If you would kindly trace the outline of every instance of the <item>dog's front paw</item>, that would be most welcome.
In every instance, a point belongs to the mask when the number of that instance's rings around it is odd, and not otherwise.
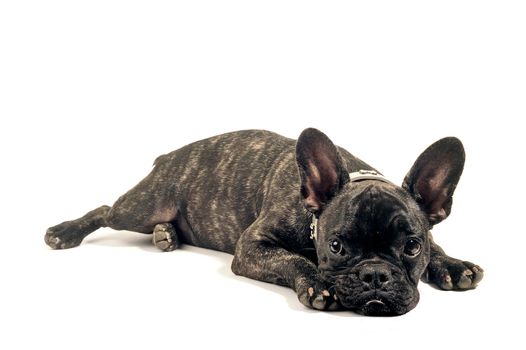
[[[327,310],[331,311],[338,310],[342,308],[335,294],[331,293],[330,290],[324,282],[320,280],[313,280],[302,278],[296,282],[296,291],[300,302],[307,307],[318,310]]]
[[[463,261],[446,256],[442,256],[431,260],[423,277],[424,282],[432,284],[443,290],[466,290],[475,288],[483,277],[484,270],[479,266],[467,261]]]

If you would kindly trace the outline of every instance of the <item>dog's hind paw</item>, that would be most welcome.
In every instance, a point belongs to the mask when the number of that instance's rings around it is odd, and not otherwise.
[[[153,232],[153,238],[152,238],[154,245],[158,248],[163,251],[172,251],[178,248],[180,244],[176,231],[172,224],[168,223],[162,223],[156,225]]]
[[[66,249],[78,246],[83,240],[84,236],[78,233],[78,228],[71,222],[65,222],[60,224],[53,227],[47,229],[44,239],[46,244],[53,249]]]

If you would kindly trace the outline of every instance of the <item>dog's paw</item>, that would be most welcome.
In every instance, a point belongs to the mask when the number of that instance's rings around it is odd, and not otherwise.
[[[434,285],[443,290],[467,290],[475,288],[482,279],[483,278],[484,270],[479,266],[467,261],[463,261],[446,256],[431,260],[425,273],[422,279],[426,282]]]
[[[327,310],[331,311],[338,310],[342,308],[337,299],[336,295],[332,293],[325,283],[321,281],[312,280],[308,281],[303,279],[296,283],[296,291],[300,302],[307,307],[318,310]]]
[[[72,222],[65,222],[47,229],[44,239],[46,244],[53,249],[66,249],[78,246],[82,241],[84,237],[83,235],[79,233],[78,227]]]
[[[172,224],[168,223],[162,223],[155,226],[152,239],[155,246],[161,250],[166,251],[172,251],[176,249],[180,246],[179,240],[175,229]]]

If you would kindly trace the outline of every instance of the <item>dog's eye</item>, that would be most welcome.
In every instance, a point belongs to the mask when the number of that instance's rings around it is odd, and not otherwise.
[[[334,238],[329,241],[329,247],[332,253],[337,254],[342,254],[343,248],[341,241],[337,238]]]
[[[404,249],[404,253],[409,256],[414,257],[418,255],[421,251],[422,247],[420,243],[417,239],[412,238],[407,241]]]

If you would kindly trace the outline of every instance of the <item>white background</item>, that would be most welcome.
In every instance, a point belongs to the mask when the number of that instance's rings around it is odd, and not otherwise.
[[[519,123],[526,115],[526,13],[522,1],[319,1],[1,1],[0,5],[0,127],[2,228],[0,238],[0,349],[189,348],[396,348],[425,346],[432,349],[492,346],[523,349],[524,282],[524,127]],[[458,188],[451,217],[433,231],[436,239],[452,255],[484,266],[487,275],[476,290],[463,293],[441,292],[421,283],[421,302],[413,312],[398,318],[365,318],[349,312],[330,313],[314,312],[302,307],[291,290],[234,276],[230,271],[230,255],[189,247],[170,253],[157,252],[146,235],[103,229],[89,237],[78,249],[50,251],[42,240],[46,228],[113,201],[145,176],[156,156],[208,136],[239,129],[262,127],[294,138],[309,125],[323,130],[337,143],[382,170],[390,178],[399,183],[420,152],[440,137],[455,135],[464,142],[467,154],[465,171]]]

